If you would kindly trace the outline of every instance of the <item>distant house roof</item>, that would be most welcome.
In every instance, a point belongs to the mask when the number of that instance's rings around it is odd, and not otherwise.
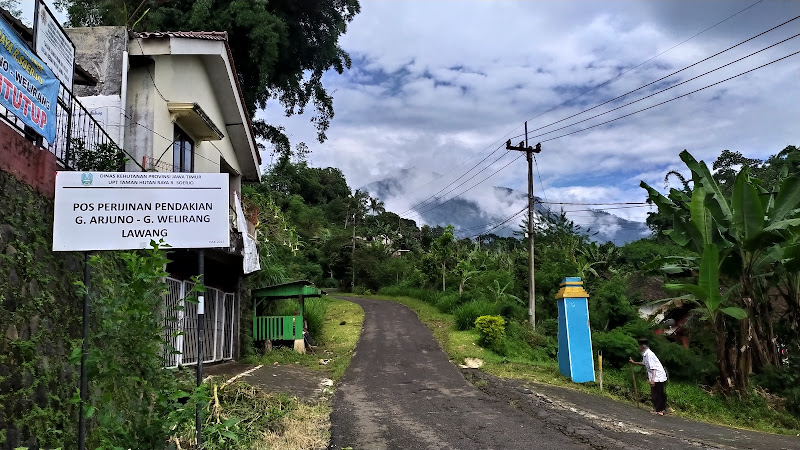
[[[244,98],[238,74],[236,70],[231,50],[228,41],[228,33],[223,31],[156,31],[154,32],[132,32],[131,37],[135,39],[147,40],[152,39],[186,39],[218,41],[223,43],[227,54],[227,58],[232,72],[231,77],[234,83],[238,97],[238,102],[241,109],[247,125],[245,132],[255,154],[259,167],[262,161],[253,130],[252,122],[247,107],[244,102]],[[235,134],[228,132],[229,136]]]

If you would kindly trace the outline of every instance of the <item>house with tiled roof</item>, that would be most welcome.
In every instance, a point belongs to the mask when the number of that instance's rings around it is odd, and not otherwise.
[[[76,87],[75,94],[127,155],[126,171],[227,173],[230,184],[231,247],[205,251],[205,283],[207,287],[205,315],[207,333],[203,361],[210,362],[233,358],[238,354],[240,302],[244,275],[258,269],[254,224],[249,222],[241,201],[241,183],[260,181],[260,156],[225,32],[157,32],[133,33],[121,26],[66,29],[75,46],[77,62],[98,79],[96,85]],[[166,356],[166,366],[195,364],[198,360],[196,335],[189,331],[197,327],[195,305],[187,304],[185,310],[176,307],[191,287],[191,277],[198,273],[196,250],[175,250],[170,253],[171,262],[168,266],[170,291],[164,307],[168,314],[172,309],[179,317],[175,330],[187,333],[168,337],[179,353]]]

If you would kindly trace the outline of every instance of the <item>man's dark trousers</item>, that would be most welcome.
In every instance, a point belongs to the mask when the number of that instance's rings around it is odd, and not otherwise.
[[[666,403],[667,399],[666,390],[666,382],[655,382],[651,387],[651,398],[655,412],[661,412],[666,410]]]

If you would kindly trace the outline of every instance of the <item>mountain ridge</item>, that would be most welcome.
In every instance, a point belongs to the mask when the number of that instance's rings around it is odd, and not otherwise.
[[[499,236],[511,237],[524,217],[524,213],[506,223],[500,224],[519,210],[514,206],[510,212],[499,212],[503,205],[507,210],[512,203],[524,208],[527,202],[527,193],[502,186],[494,186],[487,194],[496,200],[496,211],[491,211],[472,200],[458,197],[448,200],[436,196],[413,206],[410,210],[418,215],[417,221],[421,221],[431,226],[444,226],[452,224],[458,237],[463,238],[471,238],[484,233],[491,232]],[[604,211],[587,209],[588,216],[582,217],[580,221],[567,217],[581,227],[591,240],[599,242],[613,242],[618,246],[645,237],[650,231],[645,223],[628,220]],[[409,194],[406,188],[409,179],[426,178],[434,179],[441,176],[433,172],[422,173],[412,168],[400,170],[396,175],[369,183],[359,188],[388,204],[395,198]],[[555,217],[559,212],[553,211],[541,202],[541,198],[535,197],[535,221],[541,221],[549,217]]]

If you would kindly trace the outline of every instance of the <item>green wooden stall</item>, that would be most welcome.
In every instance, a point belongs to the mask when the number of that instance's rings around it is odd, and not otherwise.
[[[253,341],[291,340],[303,340],[304,298],[323,296],[325,292],[317,288],[310,282],[306,280],[299,280],[290,282],[251,290],[251,296],[253,300]],[[299,315],[275,316],[259,315],[260,309],[263,314],[266,304],[270,301],[295,298],[299,303]]]

